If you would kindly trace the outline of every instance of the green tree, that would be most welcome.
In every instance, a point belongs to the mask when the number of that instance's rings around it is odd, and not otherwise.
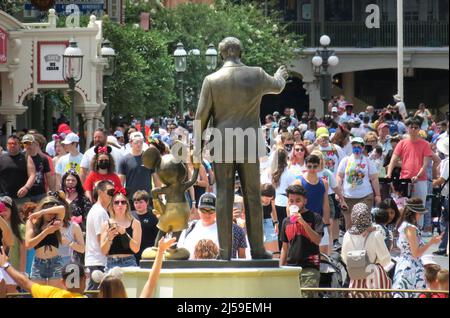
[[[117,54],[116,69],[115,74],[109,83],[108,98],[113,114],[132,114],[136,117],[151,115],[160,115],[165,113],[173,102],[174,96],[173,92],[174,82],[173,71],[174,67],[171,58],[167,53],[167,40],[158,32],[145,32],[130,25],[123,26],[113,23],[105,22],[104,27],[104,37],[110,40]]]
[[[17,13],[22,10],[23,10],[24,0],[1,0],[0,3],[0,10],[4,11],[9,14],[12,15],[13,15]]]
[[[256,6],[252,3],[248,4],[236,5],[228,1],[221,0],[213,6],[199,4],[188,4],[180,5],[171,10],[167,9],[156,11],[153,20],[154,30],[162,32],[170,44],[168,52],[173,52],[178,42],[183,42],[186,51],[196,48],[205,53],[208,43],[213,43],[217,48],[219,41],[228,36],[238,37],[242,42],[244,49],[242,61],[249,66],[261,66],[269,73],[273,74],[280,65],[290,63],[295,57],[294,49],[302,46],[302,38],[294,34],[288,33],[284,24],[279,23],[281,19],[279,13],[273,12],[270,17],[266,17],[260,7]],[[204,56],[195,58],[192,56],[188,57],[188,67],[185,75],[186,101],[195,108],[196,96],[207,73]]]

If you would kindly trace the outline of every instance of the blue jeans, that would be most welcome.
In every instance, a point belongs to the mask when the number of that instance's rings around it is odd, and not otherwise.
[[[62,276],[62,260],[59,255],[49,259],[42,259],[35,257],[33,261],[31,272],[31,279],[34,280],[60,279]]]
[[[441,251],[446,251],[447,247],[448,240],[449,220],[448,215],[449,203],[449,199],[445,197],[444,205],[444,209],[440,220],[441,224],[441,228],[444,230],[444,234],[438,249]]]
[[[134,255],[126,257],[120,257],[108,256],[107,259],[107,264],[105,268],[105,273],[106,273],[110,270],[115,267],[136,267],[137,265]]]

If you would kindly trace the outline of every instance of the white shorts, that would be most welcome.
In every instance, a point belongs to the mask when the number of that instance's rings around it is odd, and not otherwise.
[[[4,280],[7,285],[17,285],[16,283],[6,271],[2,268],[0,270],[0,281]]]
[[[329,245],[329,238],[328,227],[324,227],[324,234],[320,243],[319,246],[325,246]]]

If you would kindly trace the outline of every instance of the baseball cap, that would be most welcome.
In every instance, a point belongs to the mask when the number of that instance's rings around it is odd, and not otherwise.
[[[205,193],[200,197],[198,207],[200,210],[203,209],[208,209],[213,210],[211,213],[215,212],[216,208],[216,196],[212,193]]]
[[[380,126],[379,124],[377,129],[379,130],[386,127],[388,127],[390,126],[386,123],[381,123]]]
[[[74,133],[69,133],[64,139],[62,142],[63,144],[67,145],[77,142],[75,143],[79,143],[79,136]]]
[[[30,134],[27,134],[23,136],[21,142],[24,143],[31,143],[35,142],[35,138],[34,136]]]
[[[332,113],[337,113],[338,112],[338,108],[336,107],[332,107]]]
[[[114,133],[114,135],[117,139],[118,138],[124,137],[124,135],[122,131],[118,130],[117,129]]]
[[[140,139],[143,140],[144,138],[143,134],[140,132],[133,132],[130,136],[130,140]]]
[[[353,137],[355,138],[351,139],[351,144],[358,143],[364,145],[365,145],[365,144],[364,140],[360,137]]]
[[[63,123],[58,126],[58,131],[57,129],[58,134],[63,133],[68,134],[72,131],[71,130],[70,126],[64,123]]]
[[[321,127],[316,130],[316,138],[327,137],[329,138],[329,132],[327,128],[325,127]]]

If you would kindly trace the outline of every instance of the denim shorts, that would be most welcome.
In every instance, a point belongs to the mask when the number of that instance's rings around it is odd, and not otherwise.
[[[31,279],[34,280],[58,279],[62,278],[62,259],[59,255],[49,259],[42,259],[35,257],[33,261],[31,272]]]
[[[275,242],[273,241],[278,241],[278,237],[275,231],[275,226],[274,228],[273,222],[271,218],[267,218],[269,219],[264,219],[263,223],[264,233],[264,243]]]
[[[108,256],[107,259],[107,264],[105,269],[105,273],[106,273],[110,270],[115,267],[136,267],[137,265],[135,256],[131,256],[125,257],[120,257]]]

